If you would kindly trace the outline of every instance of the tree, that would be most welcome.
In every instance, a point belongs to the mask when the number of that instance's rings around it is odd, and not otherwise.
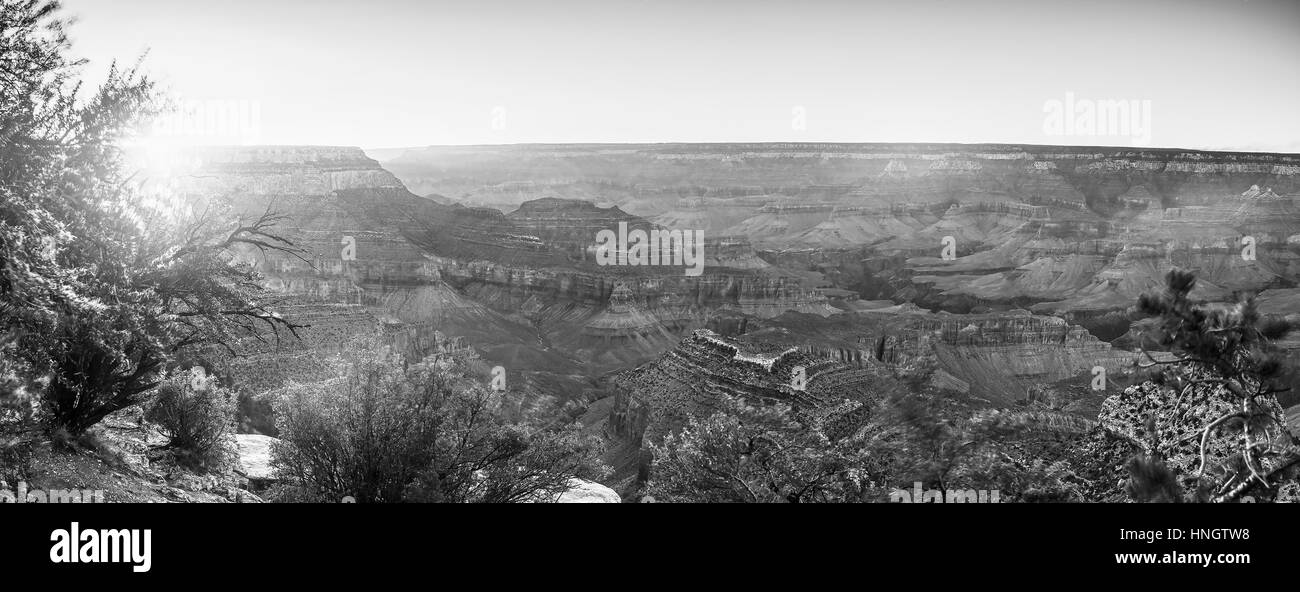
[[[825,416],[800,413],[784,403],[750,404],[735,396],[724,396],[713,414],[689,419],[680,432],[665,436],[661,444],[651,443],[654,460],[647,492],[657,500],[698,502],[793,503],[844,501],[860,497],[864,490],[863,474],[871,463],[858,424],[845,430]]]
[[[535,426],[507,420],[516,404],[501,393],[485,388],[464,363],[435,357],[413,364],[381,351],[364,353],[349,363],[339,361],[340,377],[320,383],[291,387],[276,404],[281,439],[272,453],[281,475],[307,491],[307,498],[335,501],[349,496],[360,502],[513,502],[546,500],[570,488],[570,479],[597,479],[605,473],[598,460],[601,449],[597,439],[582,435],[575,426]]]
[[[261,336],[258,326],[293,332],[298,326],[274,313],[261,299],[260,277],[249,263],[235,257],[240,248],[273,249],[299,253],[291,242],[271,230],[282,217],[270,210],[250,223],[231,219],[228,211],[214,204],[195,213],[144,199],[144,189],[127,164],[122,146],[159,107],[152,83],[135,68],[121,69],[114,63],[101,87],[86,94],[75,78],[83,63],[66,58],[70,46],[57,1],[3,0],[0,9],[0,217],[0,331],[19,336],[17,349],[28,377],[45,379],[41,394],[47,431],[80,435],[110,413],[144,401],[178,350],[208,344],[230,345],[237,336]]]
[[[1197,280],[1191,272],[1173,270],[1167,275],[1164,293],[1142,295],[1137,308],[1157,320],[1151,331],[1155,344],[1172,352],[1173,359],[1158,360],[1148,352],[1142,366],[1156,371],[1148,386],[1170,393],[1169,402],[1146,419],[1152,457],[1134,463],[1132,491],[1171,490],[1163,463],[1175,458],[1187,439],[1194,448],[1191,473],[1182,476],[1194,482],[1198,498],[1216,502],[1234,501],[1253,489],[1273,493],[1289,468],[1300,461],[1300,454],[1275,396],[1287,390],[1284,356],[1274,342],[1291,330],[1286,320],[1261,320],[1252,295],[1241,295],[1230,305],[1198,304],[1188,298]],[[1179,437],[1179,424],[1194,425],[1193,438]]]
[[[659,501],[768,503],[847,502],[884,502],[896,488],[909,488],[915,481],[947,493],[950,488],[1002,490],[1009,500],[1058,501],[1079,499],[1065,465],[1025,457],[1014,452],[1020,448],[1035,449],[1041,436],[1017,414],[994,411],[971,415],[968,410],[930,392],[903,392],[900,384],[886,381],[872,385],[872,393],[803,410],[779,403],[752,404],[731,396],[723,396],[717,409],[708,415],[692,417],[680,431],[650,445],[654,458],[645,492]]]
[[[940,460],[960,448],[920,395],[910,395],[893,390],[827,404],[815,409],[798,409],[782,403],[750,403],[733,396],[724,396],[711,415],[692,417],[678,433],[666,435],[661,443],[650,443],[654,458],[647,493],[662,501],[780,503],[883,501],[891,489],[914,479],[930,481]]]

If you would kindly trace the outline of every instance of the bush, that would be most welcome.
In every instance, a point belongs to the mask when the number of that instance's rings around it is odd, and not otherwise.
[[[508,417],[516,402],[507,400],[507,394],[491,391],[461,363],[432,358],[409,366],[400,359],[370,352],[342,368],[344,375],[331,381],[289,388],[276,404],[281,440],[273,450],[273,464],[289,484],[307,489],[296,496],[337,501],[348,496],[359,502],[509,502],[536,499],[565,491],[570,478],[596,479],[604,474],[596,459],[601,452],[597,439],[579,435],[576,427],[560,430],[509,422]]]
[[[172,450],[179,464],[195,470],[218,470],[228,465],[236,454],[228,439],[232,434],[236,399],[231,392],[217,385],[216,380],[196,369],[166,378],[156,389],[156,397],[145,418],[159,424],[161,431],[170,439],[167,447]]]

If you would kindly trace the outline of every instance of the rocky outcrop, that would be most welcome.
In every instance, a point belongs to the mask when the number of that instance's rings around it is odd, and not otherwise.
[[[251,481],[265,483],[275,479],[274,469],[271,463],[271,449],[273,444],[279,440],[268,436],[252,434],[239,434],[237,436],[240,472]]]
[[[578,479],[571,479],[569,489],[559,494],[553,503],[621,503],[621,497],[612,489],[599,483]]]
[[[844,314],[828,319],[792,314],[763,322],[743,335],[730,338],[711,331],[696,331],[654,361],[615,376],[615,394],[606,426],[609,437],[623,445],[640,448],[683,426],[690,418],[709,415],[722,397],[738,397],[753,403],[785,403],[802,413],[835,413],[839,405],[904,389],[899,378],[921,377],[956,401],[1007,409],[1004,419],[1046,433],[1072,437],[1090,432],[1095,426],[1096,403],[1114,388],[1090,391],[1091,369],[1101,365],[1118,378],[1135,357],[1132,353],[1114,350],[1076,325],[1022,311],[1011,315],[954,315],[899,311],[853,315]],[[1043,401],[1045,389],[1032,387],[1067,379],[1067,386],[1087,394],[1062,396],[1050,405]],[[622,460],[638,463],[638,456],[623,454]]]
[[[645,311],[625,284],[619,282],[612,291],[606,309],[584,324],[583,333],[589,336],[604,340],[608,345],[610,341],[643,339],[658,337],[668,337],[668,332],[656,319]]]
[[[1088,392],[1081,397],[1090,398],[1113,392],[1112,384],[1125,384],[1139,355],[1100,340],[1078,324],[1022,310],[963,315],[931,312],[911,306],[874,307],[825,318],[791,313],[751,325],[743,340],[770,342],[772,347],[795,348],[812,359],[888,375],[916,377],[937,388],[953,390],[996,405],[1011,406],[1030,400],[1037,385],[1063,382]],[[1096,367],[1104,368],[1108,381],[1101,391],[1091,392]]]
[[[698,277],[684,276],[679,269],[614,267],[569,269],[531,269],[505,266],[489,262],[477,262],[465,264],[450,264],[441,270],[441,276],[449,283],[481,303],[497,309],[538,311],[545,318],[545,310],[558,306],[566,308],[580,306],[591,312],[603,307],[618,284],[626,285],[649,313],[658,316],[664,324],[675,325],[684,308],[695,310],[697,315],[704,311],[726,307],[757,316],[768,317],[790,310],[826,315],[837,311],[827,304],[825,296],[805,287],[802,281],[795,277],[754,273],[744,270],[705,268],[704,274]]]
[[[998,404],[1009,405],[1029,398],[1035,385],[1070,379],[1088,385],[1094,368],[1101,366],[1112,379],[1132,372],[1136,354],[1116,348],[1098,339],[1081,326],[1056,317],[1037,315],[1021,310],[999,313],[956,315],[941,313],[875,310],[863,313],[880,319],[854,328],[856,346],[849,349],[848,361],[863,360],[907,372],[934,372],[937,386],[965,392]],[[830,357],[847,358],[832,351]]]
[[[734,396],[757,402],[779,401],[807,409],[823,403],[842,400],[871,381],[871,370],[811,355],[789,344],[734,339],[721,336],[709,330],[698,330],[653,362],[617,376],[617,394],[609,424],[612,435],[626,441],[641,442],[646,438],[653,440],[683,424],[689,417],[705,413],[715,408],[721,396]]]
[[[187,150],[176,158],[187,165],[178,180],[183,190],[203,195],[249,194],[264,196],[327,195],[335,191],[362,188],[402,189],[401,182],[358,148],[318,146],[247,146],[238,148],[216,147],[198,147]]]
[[[1104,401],[1098,422],[1107,432],[1129,442],[1137,449],[1164,459],[1177,474],[1185,492],[1196,491],[1201,463],[1201,445],[1204,429],[1220,418],[1237,410],[1227,402],[1234,399],[1220,384],[1197,385],[1190,388],[1206,390],[1201,393],[1193,392],[1181,398],[1174,388],[1146,382],[1128,388]],[[1293,436],[1284,429],[1266,430],[1258,426],[1243,431],[1239,425],[1223,424],[1217,426],[1206,442],[1205,478],[1215,492],[1232,471],[1225,470],[1240,461],[1240,453],[1247,439],[1269,444],[1278,450],[1294,450]],[[1277,417],[1284,417],[1282,410],[1272,399],[1262,398],[1259,403],[1266,406],[1263,410]],[[1261,461],[1261,469],[1267,472],[1275,467],[1271,456]]]

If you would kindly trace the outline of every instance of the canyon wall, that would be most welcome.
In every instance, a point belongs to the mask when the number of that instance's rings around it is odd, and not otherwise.
[[[688,195],[836,197],[837,201],[867,203],[886,201],[982,201],[969,198],[981,193],[1021,202],[1045,198],[1109,209],[1110,203],[1135,186],[1147,186],[1167,207],[1199,204],[1226,194],[1237,194],[1254,184],[1288,195],[1300,189],[1300,155],[1212,152],[1184,150],[1020,145],[761,143],[751,144],[550,145],[478,146],[413,148],[383,163],[418,194],[438,193],[470,204],[528,182],[527,191],[516,192],[514,203],[495,201],[504,208],[549,194],[566,194],[570,186],[600,184],[611,203],[637,204]],[[649,214],[659,212],[625,208],[627,212]]]

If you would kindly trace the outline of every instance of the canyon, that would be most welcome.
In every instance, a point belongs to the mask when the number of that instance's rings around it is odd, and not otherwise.
[[[250,216],[271,209],[287,216],[279,229],[309,254],[301,258],[271,251],[241,253],[263,273],[285,316],[307,325],[300,339],[249,347],[240,358],[212,354],[211,369],[255,401],[290,383],[321,379],[325,360],[363,342],[383,344],[410,355],[455,355],[475,359],[484,372],[501,365],[539,414],[574,401],[588,430],[605,435],[620,484],[634,479],[647,444],[709,408],[720,393],[820,410],[852,394],[916,384],[977,408],[1010,409],[1049,428],[1079,432],[1094,426],[1103,401],[1129,384],[1141,342],[1133,304],[1175,267],[1198,272],[1196,298],[1221,301],[1240,291],[1258,295],[1263,315],[1300,316],[1296,279],[1300,270],[1300,155],[1045,146],[880,144],[657,144],[653,145],[533,145],[433,147],[388,151],[382,164],[359,149],[340,147],[243,147],[195,149],[164,181],[195,202],[218,201]],[[600,232],[620,228],[702,233],[705,242],[702,274],[693,277],[672,266],[600,265],[595,250]],[[794,367],[806,370],[807,390],[790,388]],[[1109,382],[1099,390],[1090,386],[1099,367]]]

